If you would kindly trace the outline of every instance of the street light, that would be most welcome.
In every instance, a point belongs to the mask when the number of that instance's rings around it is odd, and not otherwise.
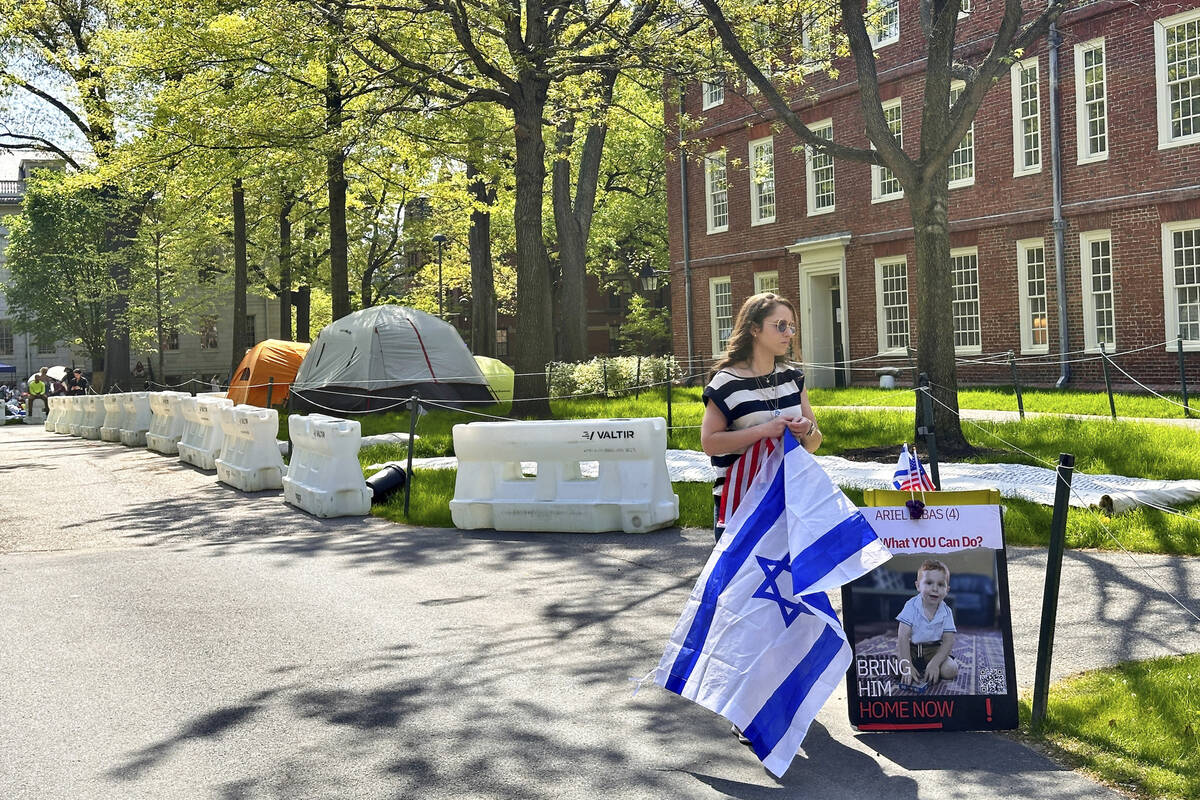
[[[445,234],[437,233],[432,236],[432,241],[437,244],[438,266],[438,314],[439,318],[443,318],[443,288],[442,265],[442,257],[443,245],[448,242],[448,238]]]
[[[639,273],[639,277],[643,287],[647,293],[653,293],[658,289],[660,276],[668,274],[668,271],[662,271],[654,270],[648,261],[645,261]]]

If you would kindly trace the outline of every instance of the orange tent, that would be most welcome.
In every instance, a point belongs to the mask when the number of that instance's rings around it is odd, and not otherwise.
[[[227,394],[228,399],[233,400],[235,404],[247,404],[262,407],[267,407],[268,386],[274,378],[271,390],[271,404],[277,405],[287,399],[290,386],[310,346],[306,343],[269,339],[257,344],[249,350],[236,369]]]

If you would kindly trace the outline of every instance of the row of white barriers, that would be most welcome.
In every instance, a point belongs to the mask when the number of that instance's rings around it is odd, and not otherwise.
[[[219,481],[246,492],[284,488],[284,500],[316,516],[327,517],[369,514],[372,492],[364,480],[357,456],[362,433],[358,422],[320,415],[292,415],[288,422],[293,444],[290,466],[285,466],[277,443],[278,411],[247,405],[235,405],[221,393],[193,396],[180,392],[135,392],[103,395],[49,397],[49,413],[44,423],[46,430],[154,450],[207,471],[215,471]]]
[[[481,422],[453,427],[458,473],[450,511],[455,526],[465,529],[598,532],[605,531],[644,532],[672,525],[678,518],[679,500],[672,490],[666,466],[666,422],[661,417],[648,419]],[[285,467],[277,445],[278,416],[276,410],[234,404],[222,395],[189,396],[178,392],[142,393],[50,398],[49,430],[154,449],[209,472],[215,470],[218,480],[246,492],[283,489],[285,501],[319,517],[368,514],[372,497],[357,460],[362,433],[358,422],[316,414],[288,418],[293,447],[290,463]]]

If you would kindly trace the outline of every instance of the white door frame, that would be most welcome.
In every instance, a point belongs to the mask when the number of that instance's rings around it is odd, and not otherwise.
[[[798,257],[799,296],[797,300],[801,354],[812,364],[819,365],[814,355],[817,351],[816,344],[819,338],[826,341],[830,338],[827,332],[817,333],[813,328],[814,301],[828,302],[828,294],[823,292],[821,297],[814,296],[812,285],[813,278],[837,275],[839,279],[840,297],[842,352],[848,355],[848,318],[847,307],[848,297],[846,276],[845,249],[850,239],[849,232],[803,239],[788,246],[788,251]],[[806,385],[832,388],[835,384],[835,370],[819,367],[807,371]],[[834,350],[830,341],[830,352]]]

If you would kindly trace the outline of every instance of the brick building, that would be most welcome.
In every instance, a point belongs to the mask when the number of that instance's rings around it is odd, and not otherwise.
[[[951,164],[950,208],[956,349],[961,377],[972,382],[1007,382],[1009,367],[971,364],[1011,350],[1021,359],[1021,381],[1053,384],[1059,376],[1059,324],[1052,169],[1055,147],[1061,160],[1065,316],[1073,386],[1100,381],[1099,349],[1101,343],[1131,375],[1152,386],[1178,384],[1177,337],[1182,336],[1190,379],[1199,382],[1200,340],[1200,2],[1101,2],[1072,7],[1058,22],[1058,141],[1052,136],[1051,44],[1043,39],[991,90]],[[707,141],[707,155],[667,164],[675,354],[699,362],[722,352],[735,312],[748,294],[774,287],[797,302],[804,361],[825,364],[891,355],[900,359],[917,338],[912,222],[906,200],[888,170],[797,150],[797,139],[784,126],[773,126],[764,102],[738,77],[686,87],[684,110],[704,121],[696,136]],[[916,146],[921,122],[924,48],[916,0],[898,0],[886,15],[875,52],[885,113],[904,145]],[[818,72],[809,76],[817,99],[793,104],[809,127],[850,146],[867,147],[852,58],[840,58],[836,81]],[[978,0],[957,26],[961,50],[988,48],[1003,4]],[[809,369],[811,386],[874,380],[869,370]],[[690,351],[685,284],[691,276]],[[678,109],[667,103],[668,124],[674,126]]]

